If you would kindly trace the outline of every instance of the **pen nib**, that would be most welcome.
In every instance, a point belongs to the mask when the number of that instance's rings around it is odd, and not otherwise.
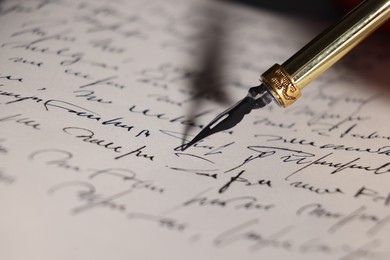
[[[252,109],[255,109],[263,107],[272,101],[273,97],[268,91],[268,89],[262,84],[255,87],[250,88],[247,96],[243,99],[237,103],[220,114],[214,119],[205,127],[201,131],[198,135],[189,142],[185,144],[180,147],[181,151],[185,150],[199,141],[215,133],[229,129],[233,127],[239,123],[243,118],[246,114],[250,113]]]

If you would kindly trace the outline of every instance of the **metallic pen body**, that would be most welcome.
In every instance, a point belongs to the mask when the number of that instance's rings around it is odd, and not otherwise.
[[[290,80],[293,87],[298,89],[298,92],[341,58],[389,18],[390,14],[390,0],[366,0],[347,14],[339,21],[328,28],[316,37],[294,55],[281,65],[281,68]],[[284,97],[279,95],[275,90],[276,87],[268,77],[266,72],[261,79],[269,87],[278,103],[285,107],[293,102],[283,102]],[[297,96],[294,101],[299,97]]]
[[[271,96],[281,107],[287,107],[296,101],[301,95],[301,91],[304,87],[341,58],[360,42],[387,20],[390,16],[390,0],[365,0],[341,19],[316,37],[285,62],[282,65],[276,64],[261,75],[262,85],[251,88],[247,96],[235,105],[219,115],[208,125],[190,142],[181,147],[183,150],[200,140],[214,133],[231,128],[242,120],[242,118],[252,110],[265,106],[272,100]]]

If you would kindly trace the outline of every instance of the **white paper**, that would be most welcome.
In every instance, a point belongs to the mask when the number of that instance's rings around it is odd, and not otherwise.
[[[223,110],[246,95],[248,88],[258,83],[259,74],[275,63],[281,63],[325,26],[305,19],[218,1],[75,1],[69,0],[35,1],[2,1],[0,5],[1,59],[0,81],[0,259],[14,260],[199,259],[390,259],[390,165],[389,78],[386,74],[389,67],[388,39],[373,36],[302,91],[304,96],[287,110],[273,104],[252,113],[233,129],[212,136],[183,152],[173,149],[192,138],[206,124]]]

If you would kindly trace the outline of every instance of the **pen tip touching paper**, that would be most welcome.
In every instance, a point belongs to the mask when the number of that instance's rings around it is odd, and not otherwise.
[[[192,146],[196,143],[213,134],[219,132],[229,129],[241,122],[245,115],[250,113],[254,109],[263,107],[272,101],[273,98],[264,85],[254,87],[250,88],[247,96],[243,99],[237,103],[220,114],[215,118],[205,127],[189,142],[180,146],[181,151],[185,151],[186,149]]]

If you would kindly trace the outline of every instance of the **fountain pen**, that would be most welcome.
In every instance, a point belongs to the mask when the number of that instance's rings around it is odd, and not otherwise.
[[[390,17],[390,0],[365,0],[347,14],[339,21],[332,25],[316,37],[290,58],[281,65],[277,64],[274,65],[261,75],[261,85],[250,88],[246,97],[219,115],[200,131],[190,142],[184,144],[179,148],[183,151],[201,140],[215,133],[229,129],[236,125],[249,113],[254,109],[258,109],[265,106],[273,101],[282,107],[287,107],[296,101],[301,95],[301,90],[309,83],[342,57],[383,23]]]

